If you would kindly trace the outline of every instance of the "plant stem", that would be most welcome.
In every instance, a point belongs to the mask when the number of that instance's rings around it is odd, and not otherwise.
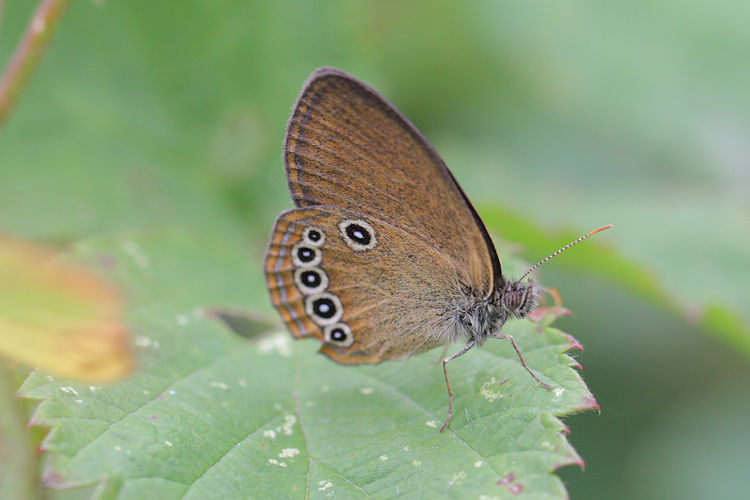
[[[42,56],[51,38],[51,35],[69,4],[72,0],[41,0],[29,23],[28,27],[0,79],[0,127],[2,126],[17,98]]]

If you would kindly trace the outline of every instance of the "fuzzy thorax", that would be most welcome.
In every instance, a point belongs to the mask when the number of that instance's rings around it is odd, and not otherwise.
[[[464,290],[462,304],[451,313],[446,330],[441,334],[449,343],[462,339],[468,341],[472,340],[477,344],[481,345],[490,337],[499,332],[507,320],[512,317],[523,318],[532,312],[537,306],[540,292],[537,284],[530,280],[526,282],[518,281],[512,282],[506,281],[503,287],[498,290],[489,298],[478,297],[472,290]]]

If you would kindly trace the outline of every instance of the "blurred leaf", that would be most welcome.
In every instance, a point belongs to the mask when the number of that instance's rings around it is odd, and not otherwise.
[[[69,377],[94,381],[106,381],[122,377],[132,369],[132,360],[128,346],[126,330],[121,317],[121,300],[117,291],[88,270],[54,260],[51,253],[39,247],[5,237],[0,240],[0,353],[31,365],[39,365],[48,370]]]
[[[643,482],[629,492],[633,498],[655,498],[706,499],[710,498],[737,499],[743,498],[750,489],[750,477],[747,473],[747,451],[750,447],[750,435],[747,431],[747,416],[750,412],[750,400],[747,396],[747,378],[726,379],[720,391],[704,392],[700,399],[681,399],[677,406],[659,419],[659,424],[648,430],[646,438],[638,443],[639,450],[620,465],[625,475],[646,478]],[[721,425],[705,425],[714,421],[717,411],[725,416]],[[685,481],[686,475],[694,479]],[[697,449],[701,454],[696,456]]]
[[[691,323],[698,322],[703,329],[726,342],[750,357],[750,328],[741,315],[723,304],[711,303],[704,306],[703,310],[696,311],[694,306],[681,302],[677,294],[669,290],[655,277],[655,273],[642,265],[624,257],[601,243],[592,239],[576,246],[555,259],[553,263],[546,264],[599,276],[642,297],[649,299],[651,303],[666,309]],[[523,217],[495,207],[483,206],[481,212],[487,227],[507,241],[522,242],[524,255],[530,258],[542,258],[582,235],[566,231],[559,231],[552,235],[544,231],[535,223]]]
[[[699,316],[698,324],[705,330],[710,332],[729,344],[734,346],[746,354],[750,356],[750,326],[748,326],[741,314],[720,303],[708,303],[702,313],[702,317]]]
[[[440,365],[432,363],[436,351],[403,363],[351,367],[339,365],[316,353],[317,341],[294,342],[286,331],[249,343],[199,312],[208,301],[233,304],[248,292],[249,275],[257,273],[235,241],[177,230],[135,239],[87,241],[77,247],[86,255],[110,254],[116,264],[112,270],[134,299],[129,312],[135,331],[142,369],[126,381],[105,388],[57,380],[40,372],[31,375],[19,392],[25,396],[43,399],[31,422],[54,428],[43,445],[46,450],[44,481],[49,487],[73,487],[108,482],[101,490],[119,498],[140,498],[158,489],[164,498],[248,497],[281,498],[324,496],[332,492],[348,497],[407,495],[448,496],[504,495],[510,490],[562,499],[565,487],[551,471],[563,465],[583,463],[565,438],[565,426],[555,417],[595,407],[594,399],[574,368],[575,361],[563,352],[575,345],[570,337],[542,323],[514,321],[505,329],[516,337],[531,366],[556,389],[544,390],[523,370],[508,342],[491,342],[452,363],[450,371],[456,397],[455,417],[447,433],[437,433],[447,410],[447,397]],[[150,263],[145,269],[122,248],[137,240],[140,255]]]

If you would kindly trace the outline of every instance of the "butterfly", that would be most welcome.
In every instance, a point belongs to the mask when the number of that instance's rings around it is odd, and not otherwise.
[[[522,281],[538,264],[518,280],[506,280],[492,240],[478,214],[435,149],[411,122],[380,94],[352,76],[331,67],[315,70],[303,87],[290,117],[283,146],[283,159],[290,193],[296,208],[282,212],[275,221],[265,259],[265,277],[273,304],[294,337],[314,337],[322,343],[320,352],[341,364],[362,364],[405,359],[439,346],[463,340],[465,347],[441,361],[449,398],[448,416],[441,432],[450,424],[453,408],[453,394],[447,374],[447,363],[491,338],[509,339],[526,371],[543,386],[549,388],[527,365],[513,337],[500,331],[509,318],[524,318],[537,307],[541,288],[532,280]]]

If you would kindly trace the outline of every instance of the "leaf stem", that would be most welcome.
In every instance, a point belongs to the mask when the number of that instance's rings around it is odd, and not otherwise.
[[[72,0],[41,0],[30,21],[28,26],[13,55],[0,78],[0,127],[3,125],[20,92],[30,77],[49,43],[54,30],[69,4]]]

